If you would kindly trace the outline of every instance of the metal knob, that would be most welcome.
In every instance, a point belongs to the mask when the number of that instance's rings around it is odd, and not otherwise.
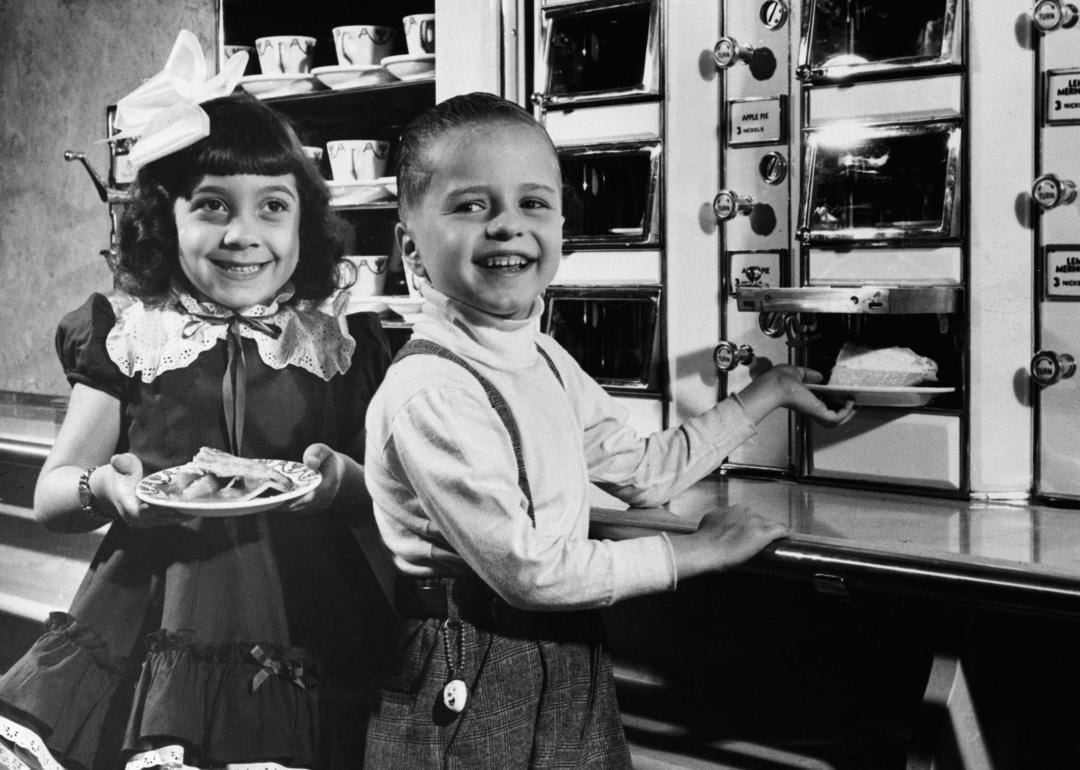
[[[1032,378],[1039,384],[1043,386],[1053,385],[1063,379],[1071,378],[1076,373],[1076,364],[1073,356],[1066,354],[1059,354],[1052,351],[1040,351],[1032,357],[1030,368]]]
[[[1076,6],[1070,3],[1065,3],[1060,0],[1041,0],[1035,4],[1032,14],[1032,20],[1036,28],[1045,33],[1060,29],[1070,28],[1076,24],[1078,19],[1078,10]]]
[[[713,351],[713,362],[720,371],[729,372],[741,365],[748,365],[754,360],[754,353],[752,347],[745,345],[739,345],[726,341],[721,341]]]
[[[740,61],[749,63],[752,59],[756,50],[751,46],[741,45],[734,37],[724,36],[715,44],[712,55],[716,66],[723,69],[728,69]]]
[[[1073,181],[1061,179],[1054,174],[1044,174],[1034,181],[1031,192],[1033,198],[1042,209],[1047,210],[1063,205],[1071,204],[1077,198],[1077,186]]]
[[[721,190],[715,197],[713,203],[713,211],[718,220],[727,221],[738,215],[748,215],[753,212],[754,200],[748,196],[742,196],[731,190]]]

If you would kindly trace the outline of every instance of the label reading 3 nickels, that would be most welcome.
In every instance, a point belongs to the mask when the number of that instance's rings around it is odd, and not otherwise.
[[[784,140],[784,113],[782,97],[760,98],[728,101],[728,131],[727,142],[729,146],[749,145],[767,143],[777,143]]]
[[[1047,124],[1080,122],[1080,70],[1073,70],[1048,72],[1046,76],[1046,92],[1045,119]]]
[[[1046,297],[1080,298],[1080,246],[1070,248],[1046,248]]]

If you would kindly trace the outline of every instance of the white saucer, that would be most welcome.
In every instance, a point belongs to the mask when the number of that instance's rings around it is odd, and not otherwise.
[[[330,189],[332,206],[355,206],[389,199],[393,197],[380,179],[361,181],[338,181],[328,180],[327,184]]]
[[[306,74],[288,74],[254,75],[241,78],[239,84],[244,90],[261,99],[273,98],[310,92],[321,88],[321,84],[314,75]]]
[[[323,66],[312,69],[311,73],[324,85],[335,90],[343,90],[373,86],[393,81],[394,77],[378,63],[374,65],[353,65]]]
[[[377,178],[375,181],[383,186],[392,196],[396,197],[398,193],[397,186],[397,180],[396,176],[386,176]]]
[[[887,406],[916,407],[926,405],[936,396],[956,391],[954,387],[918,386],[905,387],[824,385],[807,383],[807,388],[827,400],[838,403],[851,399],[858,406]]]
[[[405,81],[432,79],[435,75],[435,54],[423,54],[419,55],[397,55],[385,57],[381,61],[381,65],[385,68],[394,76],[400,80]]]
[[[413,314],[420,312],[420,307],[424,301],[421,297],[385,295],[381,298],[391,310],[403,316]]]
[[[362,312],[367,312],[380,313],[384,311],[388,308],[385,297],[376,295],[361,297],[351,297],[347,307],[347,314]]]

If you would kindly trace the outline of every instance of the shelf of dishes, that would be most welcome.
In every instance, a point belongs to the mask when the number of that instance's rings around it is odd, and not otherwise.
[[[330,40],[303,33],[260,36],[253,40],[254,45],[226,44],[222,50],[226,60],[242,52],[249,58],[240,86],[261,99],[306,93],[322,89],[343,90],[372,87],[396,81],[405,82],[433,80],[435,75],[435,13],[417,13],[400,17],[400,24],[355,24],[335,26],[330,28],[335,64],[316,66],[318,62],[328,60]],[[259,73],[253,72],[257,61]]]

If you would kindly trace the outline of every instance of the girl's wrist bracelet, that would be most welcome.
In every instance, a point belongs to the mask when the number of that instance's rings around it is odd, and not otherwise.
[[[90,478],[92,474],[99,466],[90,466],[80,476],[78,482],[78,495],[81,508],[84,514],[93,522],[99,526],[113,522],[116,517],[105,512],[97,505],[97,499],[90,486]]]

